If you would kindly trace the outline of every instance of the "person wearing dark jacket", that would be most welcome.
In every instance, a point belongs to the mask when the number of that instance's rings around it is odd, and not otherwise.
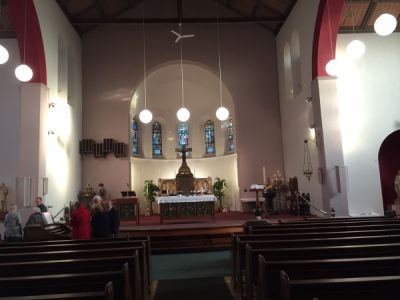
[[[33,211],[28,220],[25,226],[39,224],[46,224],[41,212],[40,208],[36,206],[37,207],[33,207]]]
[[[91,221],[92,233],[92,237],[95,238],[110,238],[112,237],[109,212],[104,210],[104,209],[101,205],[97,205],[94,209],[94,213],[93,213]]]
[[[120,219],[119,212],[113,207],[112,202],[111,200],[107,200],[105,203],[105,209],[108,210],[109,215],[110,219],[110,227],[112,235],[116,238],[118,235],[120,224]]]

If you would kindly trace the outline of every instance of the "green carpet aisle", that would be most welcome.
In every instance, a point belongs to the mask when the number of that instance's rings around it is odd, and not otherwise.
[[[154,293],[154,300],[211,300],[234,300],[223,277],[230,276],[230,255],[229,251],[218,251],[214,252],[187,253],[179,254],[152,255],[152,277],[156,284],[156,289]]]
[[[178,254],[174,254],[152,255],[152,280],[164,280],[192,278],[207,277],[219,277],[230,276],[230,251],[214,251],[212,252],[188,253]]]
[[[185,279],[163,280],[159,281],[154,300],[232,300],[234,299],[230,293],[222,277],[215,277],[213,278],[195,278]]]

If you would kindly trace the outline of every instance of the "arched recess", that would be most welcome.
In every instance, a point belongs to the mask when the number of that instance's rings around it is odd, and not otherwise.
[[[320,0],[320,4],[314,29],[313,54],[312,57],[312,78],[314,79],[320,76],[328,76],[325,69],[326,64],[333,58],[335,57],[337,35],[341,13],[344,4],[344,0]]]
[[[291,56],[292,78],[293,92],[294,96],[297,96],[302,90],[302,84],[301,63],[300,42],[299,35],[297,30],[295,30],[292,34],[290,44]]]
[[[293,97],[293,85],[292,66],[291,51],[289,43],[286,43],[284,47],[284,56],[283,54],[284,62],[284,66],[285,86],[285,90],[286,98],[288,99],[292,99]]]
[[[184,71],[184,106],[189,109],[191,115],[188,122],[190,134],[189,140],[190,145],[193,149],[192,158],[202,158],[205,153],[205,146],[203,126],[205,118],[213,121],[215,125],[216,151],[216,156],[220,156],[225,155],[225,131],[224,122],[217,120],[215,113],[220,104],[219,93],[219,80],[218,73],[212,71],[206,66],[194,62],[184,61],[183,65]],[[168,159],[176,159],[176,154],[175,149],[177,145],[177,127],[179,122],[176,116],[176,112],[182,106],[181,97],[181,75],[180,62],[171,62],[173,63],[163,64],[151,70],[148,74],[146,81],[147,108],[153,113],[153,121],[162,119],[166,123],[161,123],[163,127],[163,158]],[[139,123],[139,138],[143,152],[142,158],[152,159],[151,140],[151,126],[145,124]],[[142,80],[137,86],[132,96],[130,108],[130,116],[138,115],[144,107],[144,83]],[[235,109],[232,96],[222,80],[222,87],[223,105],[227,107],[235,124]]]
[[[29,81],[32,83],[42,83],[47,86],[46,64],[43,41],[40,27],[36,11],[33,0],[14,0],[10,1],[7,1],[7,6],[9,7],[20,51],[20,59],[23,63],[25,55],[25,63],[31,67],[33,71],[33,78]],[[25,7],[26,9],[26,18],[25,15]]]
[[[393,204],[396,198],[396,194],[394,188],[394,179],[398,170],[400,169],[400,130],[398,130],[393,132],[385,138],[380,147],[378,156],[379,164],[379,168],[383,201],[385,210],[386,209],[390,208],[390,205]]]

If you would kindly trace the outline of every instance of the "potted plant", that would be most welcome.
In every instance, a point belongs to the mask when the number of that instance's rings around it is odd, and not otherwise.
[[[255,215],[257,220],[261,220],[262,216],[262,208],[260,207],[256,207],[255,210]]]
[[[218,199],[219,203],[219,209],[218,209],[221,213],[222,209],[222,201],[225,195],[225,187],[227,187],[225,179],[221,179],[218,177],[216,177],[216,179],[213,185],[213,192],[216,198]]]
[[[149,204],[150,211],[150,215],[153,215],[152,204],[155,200],[155,196],[157,196],[159,190],[160,190],[158,186],[154,184],[152,180],[145,180],[144,185],[144,195],[146,198]]]

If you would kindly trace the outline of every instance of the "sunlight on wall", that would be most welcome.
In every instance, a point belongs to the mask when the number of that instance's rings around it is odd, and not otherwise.
[[[53,195],[57,195],[59,193],[65,193],[69,184],[70,180],[69,160],[70,160],[68,148],[70,137],[71,139],[71,132],[72,122],[71,107],[62,100],[56,99],[54,107],[49,107],[48,118],[48,126],[49,130],[54,130],[53,134],[49,133],[48,138],[47,163],[48,177],[51,179],[48,187],[54,191]]]
[[[361,83],[360,72],[358,72],[357,63],[350,60],[345,60],[344,53],[339,52],[337,56],[345,61],[341,75],[337,78],[338,103],[339,107],[339,122],[341,126],[342,140],[343,150],[345,155],[354,152],[361,144],[360,135],[365,125],[365,114],[363,113]]]

